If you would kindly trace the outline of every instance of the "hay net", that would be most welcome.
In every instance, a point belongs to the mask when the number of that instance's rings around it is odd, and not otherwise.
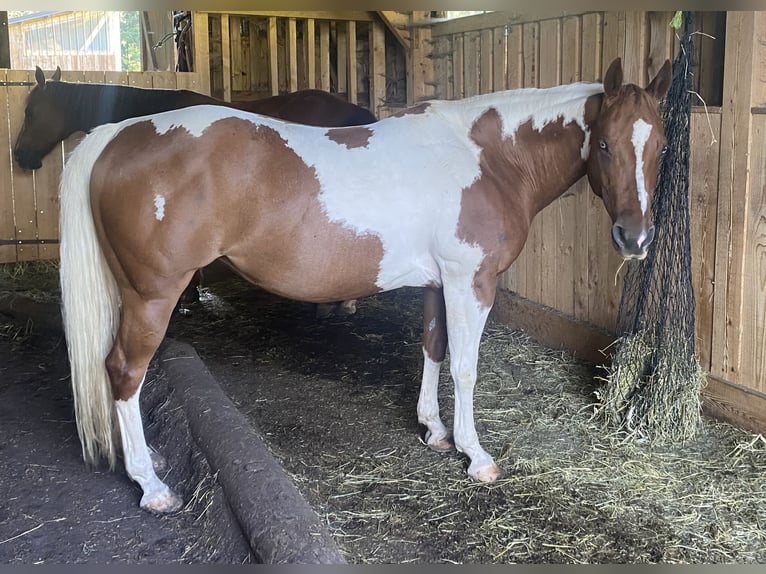
[[[618,343],[604,385],[598,393],[600,404],[597,411],[607,426],[626,431],[643,439],[685,440],[694,436],[700,423],[700,391],[705,379],[695,354],[695,301],[692,287],[688,187],[690,117],[691,109],[693,49],[691,38],[693,19],[691,12],[685,12],[679,53],[673,64],[671,85],[664,104],[663,113],[668,148],[661,161],[659,177],[652,204],[656,235],[654,244],[643,261],[631,261],[626,273],[617,322]]]

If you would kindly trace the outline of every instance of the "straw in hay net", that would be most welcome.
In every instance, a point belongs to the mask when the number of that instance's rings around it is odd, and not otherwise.
[[[617,330],[620,336],[604,385],[597,393],[600,400],[596,413],[608,427],[620,429],[648,440],[685,440],[694,436],[701,422],[700,391],[706,379],[695,354],[695,304],[691,278],[690,230],[688,196],[689,144],[692,81],[692,13],[684,12],[680,52],[673,65],[673,79],[663,110],[668,149],[663,158],[652,207],[656,231],[655,243],[644,261],[631,262],[626,276],[619,310]]]

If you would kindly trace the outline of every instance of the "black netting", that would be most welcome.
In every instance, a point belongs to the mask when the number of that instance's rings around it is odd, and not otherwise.
[[[691,36],[693,21],[692,13],[684,12],[680,53],[673,64],[672,83],[662,109],[668,148],[662,160],[659,177],[652,204],[656,233],[655,241],[645,260],[630,262],[625,279],[618,317],[617,331],[620,338],[603,388],[599,391],[600,403],[598,413],[609,427],[622,429],[646,439],[682,440],[693,437],[700,423],[700,391],[705,379],[695,353],[695,302],[692,286],[688,179],[693,50]]]

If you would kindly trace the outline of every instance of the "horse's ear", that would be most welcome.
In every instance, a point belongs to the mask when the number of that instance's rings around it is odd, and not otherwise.
[[[671,84],[672,78],[672,70],[670,60],[667,58],[661,69],[647,87],[646,91],[660,101],[667,93]]]
[[[38,84],[38,85],[43,86],[45,83],[45,76],[43,70],[38,66],[36,66],[35,73],[35,77]]]
[[[621,86],[623,79],[623,75],[621,62],[621,58],[617,57],[610,65],[604,77],[604,81],[603,82],[605,94],[609,96],[615,95]]]
[[[51,80],[55,81],[59,81],[61,78],[61,70],[59,66],[57,66],[57,67],[51,78]]]

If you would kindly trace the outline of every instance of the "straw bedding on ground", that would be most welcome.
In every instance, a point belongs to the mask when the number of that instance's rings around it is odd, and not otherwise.
[[[766,442],[763,437],[706,419],[694,439],[678,445],[657,445],[607,432],[594,414],[604,371],[538,344],[520,332],[490,322],[482,340],[474,411],[481,443],[504,469],[504,476],[493,485],[475,483],[464,473],[468,462],[459,453],[437,454],[423,445],[415,413],[421,365],[421,291],[404,289],[360,301],[356,316],[316,320],[313,306],[272,297],[235,279],[209,287],[201,304],[172,319],[169,335],[192,343],[234,402],[247,413],[319,515],[323,517],[349,562],[439,562],[602,563],[607,562],[766,563]],[[453,407],[451,384],[446,363],[440,385],[443,420],[451,422]]]

